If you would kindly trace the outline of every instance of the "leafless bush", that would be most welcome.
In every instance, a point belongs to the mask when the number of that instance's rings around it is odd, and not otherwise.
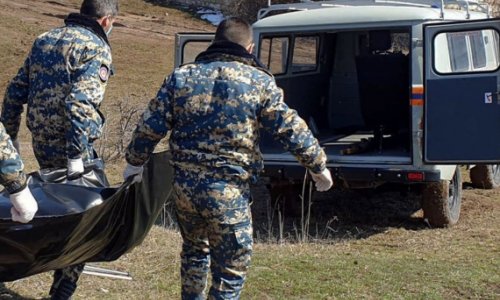
[[[108,110],[114,112],[106,115],[106,122],[101,139],[96,144],[96,151],[100,158],[109,163],[123,158],[125,151],[137,122],[141,109],[132,105],[128,98],[125,98],[111,106]]]
[[[491,0],[487,1],[491,6],[492,7],[493,15],[497,17],[500,17],[500,0]]]
[[[301,215],[300,222],[301,228],[300,232],[296,231],[297,233],[297,240],[303,243],[307,243],[309,240],[309,234],[311,219],[311,214],[313,186],[311,178],[308,172],[306,170],[304,177],[302,188],[302,192],[300,196],[301,202]]]
[[[176,216],[175,208],[175,204],[174,200],[170,201],[172,196],[171,197],[172,191],[167,198],[168,199],[165,203],[164,207],[157,221],[157,224],[165,228],[173,230],[178,230],[179,228]]]

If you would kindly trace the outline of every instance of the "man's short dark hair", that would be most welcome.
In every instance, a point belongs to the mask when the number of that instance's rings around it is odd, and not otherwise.
[[[253,40],[252,36],[253,34],[252,29],[249,23],[242,19],[237,17],[231,17],[222,21],[218,26],[215,35],[215,42],[220,41],[229,41],[240,45],[246,48]]]
[[[113,16],[113,17],[118,15],[118,0],[84,0],[81,6],[80,12],[81,14],[89,17],[98,19],[107,16]]]

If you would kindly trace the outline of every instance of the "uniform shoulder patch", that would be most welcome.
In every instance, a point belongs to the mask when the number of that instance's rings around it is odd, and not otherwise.
[[[110,75],[110,71],[109,67],[103,64],[102,64],[99,69],[99,77],[102,82],[107,82],[107,79],[108,81]]]

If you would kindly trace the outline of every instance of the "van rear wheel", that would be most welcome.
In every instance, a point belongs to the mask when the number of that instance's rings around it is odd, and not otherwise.
[[[457,223],[460,215],[462,192],[462,182],[460,170],[457,168],[451,181],[445,180],[426,184],[423,191],[422,206],[424,213],[424,218],[428,221],[430,225],[437,227],[446,227],[451,226]]]
[[[488,189],[492,189],[500,187],[500,165],[477,165],[470,170],[470,175],[473,186],[477,188]]]

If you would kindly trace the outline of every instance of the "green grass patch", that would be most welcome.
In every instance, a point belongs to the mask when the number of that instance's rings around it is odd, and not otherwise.
[[[404,250],[382,247],[376,251],[368,245],[346,245],[340,246],[330,245],[326,246],[309,244],[305,245],[271,246],[267,245],[258,245],[254,255],[253,264],[244,296],[253,299],[262,299],[268,297],[275,299],[410,299],[459,299],[470,298],[493,299],[498,296],[498,286],[500,279],[497,271],[500,266],[497,252],[482,246],[452,246],[450,250],[461,250],[457,251],[428,251],[416,253],[411,249]]]

